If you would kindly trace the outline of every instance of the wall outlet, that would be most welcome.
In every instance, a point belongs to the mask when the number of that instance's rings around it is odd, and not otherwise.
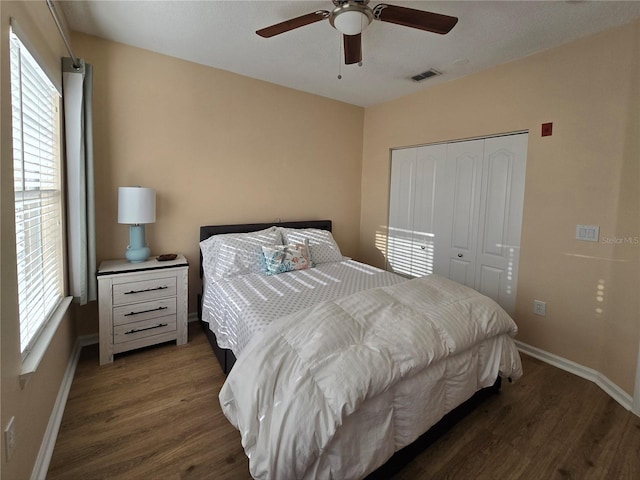
[[[4,431],[5,439],[5,446],[6,460],[9,461],[13,453],[16,443],[15,421],[15,417],[11,417]]]
[[[534,300],[534,314],[542,316],[546,316],[546,303],[542,301],[536,300]]]

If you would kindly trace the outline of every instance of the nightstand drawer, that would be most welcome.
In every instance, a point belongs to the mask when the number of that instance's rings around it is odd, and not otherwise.
[[[169,298],[121,306],[113,309],[113,322],[114,326],[127,324],[155,318],[163,316],[174,315],[176,312],[176,297]]]
[[[130,324],[114,326],[113,333],[113,340],[114,344],[118,344],[173,331],[176,331],[176,314],[142,321]]]
[[[176,296],[176,276],[160,278],[152,278],[145,280],[114,284],[113,287],[113,305],[120,305],[167,297]]]

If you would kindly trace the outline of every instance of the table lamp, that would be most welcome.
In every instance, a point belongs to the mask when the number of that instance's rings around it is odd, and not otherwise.
[[[147,246],[145,236],[145,224],[150,223],[154,223],[156,218],[155,207],[155,189],[138,187],[119,187],[118,196],[118,223],[130,225],[130,243],[127,248],[125,256],[130,262],[135,263],[146,261],[150,255],[150,248]]]

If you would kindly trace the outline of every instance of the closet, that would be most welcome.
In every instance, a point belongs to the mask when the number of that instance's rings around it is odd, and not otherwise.
[[[510,314],[514,314],[524,193],[526,158],[528,133],[521,133],[480,139],[392,150],[387,253],[387,269],[403,275],[413,277],[437,273],[469,286],[494,299]]]

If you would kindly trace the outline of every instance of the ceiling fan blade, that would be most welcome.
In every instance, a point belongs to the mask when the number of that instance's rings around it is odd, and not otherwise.
[[[459,18],[450,16],[398,6],[385,4],[379,4],[373,9],[375,18],[382,21],[427,31],[440,34],[447,34],[456,24]]]
[[[290,19],[285,21],[256,31],[259,36],[266,38],[272,37],[300,27],[304,26],[323,20],[329,16],[330,12],[324,10],[320,10],[302,16]]]
[[[347,65],[361,62],[362,60],[361,34],[357,34],[355,35],[343,35],[345,62]]]

